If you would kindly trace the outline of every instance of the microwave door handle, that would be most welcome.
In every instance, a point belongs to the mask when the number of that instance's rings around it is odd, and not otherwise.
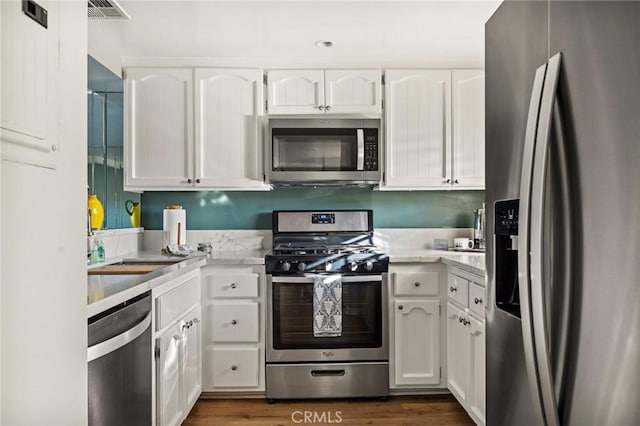
[[[364,170],[364,129],[356,129],[357,141],[357,165],[356,170]]]

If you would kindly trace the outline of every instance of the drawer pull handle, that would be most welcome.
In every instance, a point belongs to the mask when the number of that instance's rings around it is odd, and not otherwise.
[[[415,282],[414,285],[416,287],[418,287],[422,284],[419,282]]]
[[[464,318],[463,317],[459,317],[459,322],[462,323],[464,322]]]
[[[231,289],[236,289],[237,287],[236,283],[232,283],[230,286]]]
[[[403,310],[403,305],[399,305],[398,308],[399,310]]]
[[[235,365],[232,365],[231,368],[232,371],[235,371],[239,368]]]
[[[466,319],[464,319],[463,324],[464,325],[466,326],[470,324],[470,321]]]
[[[339,370],[312,370],[310,374],[314,377],[333,376],[343,376],[345,375],[345,371],[346,370],[343,369]]]
[[[457,288],[453,286],[450,287],[450,292],[457,292]]]
[[[474,303],[476,304],[480,304],[484,301],[483,300],[478,298],[474,298]]]
[[[236,325],[238,323],[237,320],[232,320],[231,323],[232,325]]]

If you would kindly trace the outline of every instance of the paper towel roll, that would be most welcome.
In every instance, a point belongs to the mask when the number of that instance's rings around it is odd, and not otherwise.
[[[163,242],[165,246],[169,244],[186,244],[186,210],[185,210],[178,206],[171,206],[171,208],[167,208],[163,210]]]

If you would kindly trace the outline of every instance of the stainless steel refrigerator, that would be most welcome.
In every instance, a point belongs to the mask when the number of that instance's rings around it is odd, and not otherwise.
[[[640,1],[505,1],[486,24],[486,188],[488,305],[487,310],[487,425],[629,425],[640,423]]]

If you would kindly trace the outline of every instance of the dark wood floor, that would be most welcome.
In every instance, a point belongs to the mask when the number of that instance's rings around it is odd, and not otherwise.
[[[185,426],[234,425],[306,425],[310,424],[363,425],[383,425],[387,426],[406,425],[473,425],[472,421],[463,409],[452,396],[412,396],[410,397],[390,397],[387,401],[373,400],[325,400],[279,401],[273,404],[268,404],[265,399],[199,400],[184,423]]]

